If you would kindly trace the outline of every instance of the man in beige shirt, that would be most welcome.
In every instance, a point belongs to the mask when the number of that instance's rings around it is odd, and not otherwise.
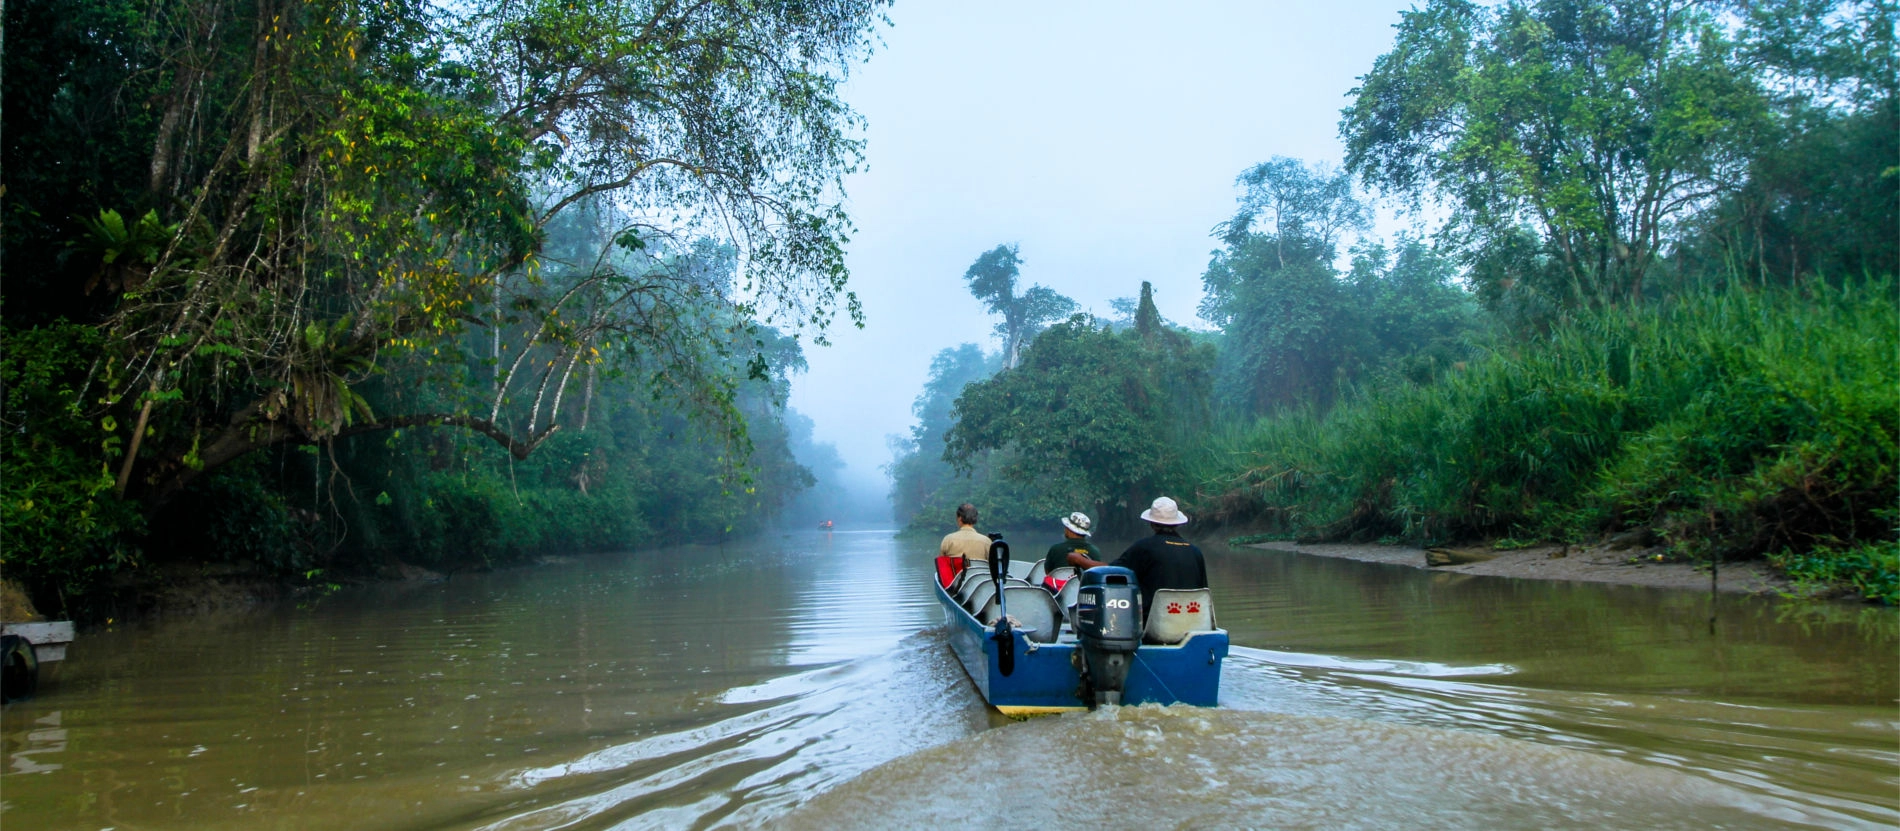
[[[964,558],[967,564],[978,562],[987,563],[991,539],[976,530],[977,511],[972,504],[964,503],[957,508],[956,515],[958,529],[941,540],[939,555],[952,558]]]

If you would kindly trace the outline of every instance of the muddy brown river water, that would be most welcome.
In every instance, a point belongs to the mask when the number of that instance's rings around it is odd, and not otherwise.
[[[1894,609],[1438,574],[1394,566],[1207,545],[1218,615],[1234,642],[1218,709],[1130,708],[1010,723],[988,711],[948,651],[927,579],[929,541],[870,531],[787,535],[736,544],[597,556],[440,582],[356,588],[298,605],[83,634],[41,698],[5,708],[0,829],[492,829],[748,827],[897,828],[980,822],[986,827],[1569,828],[1892,828],[1900,824],[1900,623]]]

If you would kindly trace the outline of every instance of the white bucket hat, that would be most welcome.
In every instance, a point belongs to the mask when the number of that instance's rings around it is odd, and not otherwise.
[[[1063,527],[1072,532],[1085,537],[1091,535],[1092,522],[1088,516],[1080,512],[1074,512],[1060,520]]]
[[[1177,504],[1173,499],[1164,496],[1155,499],[1150,508],[1140,514],[1140,519],[1153,524],[1174,526],[1187,523],[1190,519],[1179,510]]]

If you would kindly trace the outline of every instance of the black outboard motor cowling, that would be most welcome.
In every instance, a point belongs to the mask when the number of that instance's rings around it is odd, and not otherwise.
[[[1004,591],[1008,574],[1010,548],[999,533],[990,533],[991,544],[988,551],[990,572],[995,586],[999,613],[992,638],[997,643],[998,651],[997,669],[1004,676],[1012,676],[1014,668],[1014,640]]]
[[[1085,686],[1093,692],[1091,707],[1102,704],[1119,705],[1130,663],[1141,640],[1141,594],[1133,572],[1122,567],[1100,566],[1083,572],[1075,608],[1075,629],[1081,648],[1087,680]]]

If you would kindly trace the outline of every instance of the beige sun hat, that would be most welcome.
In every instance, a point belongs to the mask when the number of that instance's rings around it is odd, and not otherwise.
[[[1074,512],[1060,520],[1063,527],[1076,534],[1086,537],[1091,535],[1092,522],[1088,516],[1080,512]]]
[[[1153,524],[1174,526],[1187,523],[1190,519],[1180,511],[1175,500],[1164,496],[1155,499],[1150,508],[1140,514],[1140,519]]]

